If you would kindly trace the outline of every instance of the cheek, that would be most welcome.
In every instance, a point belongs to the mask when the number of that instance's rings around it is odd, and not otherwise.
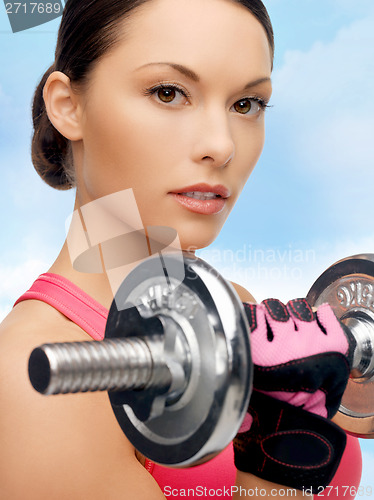
[[[101,111],[101,107],[92,106],[86,113],[86,127],[84,132],[85,178],[86,184],[94,183],[107,190],[116,190],[136,187],[143,184],[145,179],[149,179],[149,184],[156,183],[175,166],[188,156],[188,146],[191,127],[177,113],[161,111],[156,108],[145,107],[135,100],[130,103],[121,102],[114,105],[105,107],[106,111]]]
[[[239,175],[241,182],[241,187],[243,187],[248,179],[260,157],[264,146],[265,136],[264,119],[262,116],[257,123],[247,127],[242,127],[237,129],[236,154],[239,160],[240,157],[239,166]]]

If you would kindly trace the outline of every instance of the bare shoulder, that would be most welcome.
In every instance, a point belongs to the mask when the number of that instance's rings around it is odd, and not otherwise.
[[[233,286],[242,302],[247,302],[256,303],[256,301],[250,292],[245,288],[244,287],[233,282],[230,282]]]
[[[0,406],[2,410],[0,420],[0,479],[2,498],[23,499],[57,498],[75,500],[82,498],[116,500],[127,498],[164,498],[154,480],[136,458],[134,449],[122,432],[115,418],[106,393],[54,396],[42,396],[33,389],[28,378],[28,359],[33,348],[43,343],[64,341],[89,340],[89,336],[52,308],[38,301],[26,301],[16,306],[0,326]]]
[[[16,305],[0,325],[0,343],[11,343],[17,339],[17,344],[21,340],[24,342],[34,342],[40,340],[52,342],[74,340],[89,340],[89,336],[57,310],[45,303],[37,300],[27,300]]]

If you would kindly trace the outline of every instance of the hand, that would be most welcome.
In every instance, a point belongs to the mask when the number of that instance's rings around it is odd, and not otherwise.
[[[260,304],[244,304],[250,328],[252,357],[254,365],[254,389],[246,417],[234,441],[235,462],[238,469],[270,481],[298,488],[307,487],[315,490],[329,483],[336,470],[345,447],[346,437],[343,431],[324,417],[332,417],[337,410],[349,377],[353,343],[349,342],[345,332],[327,303],[319,307],[315,314],[304,298],[291,301],[286,306],[276,299],[269,299]]]
[[[298,299],[288,302],[287,306],[275,299],[268,299],[259,304],[244,304],[251,331],[251,348],[254,367],[254,389],[324,417],[332,418],[337,411],[349,377],[353,349],[352,338],[349,342],[345,331],[328,304],[322,304],[315,313],[305,299]]]

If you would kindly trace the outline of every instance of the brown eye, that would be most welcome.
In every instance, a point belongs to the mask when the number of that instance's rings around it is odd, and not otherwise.
[[[176,97],[176,91],[174,88],[170,87],[164,87],[166,88],[162,88],[158,89],[157,94],[158,98],[163,102],[168,103],[173,101]]]
[[[236,102],[233,107],[234,107],[235,111],[242,114],[246,114],[249,113],[252,109],[252,102],[248,99],[243,99],[241,100]]]

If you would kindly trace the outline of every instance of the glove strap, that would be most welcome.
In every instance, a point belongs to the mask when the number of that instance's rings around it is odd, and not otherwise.
[[[313,493],[321,492],[321,487],[326,487],[331,481],[339,464],[346,445],[346,434],[342,429],[332,422],[324,418],[261,393],[254,391],[251,398],[248,412],[254,420],[248,432],[239,433],[234,440],[234,448],[235,464],[237,469],[275,483],[303,490],[311,488]]]

